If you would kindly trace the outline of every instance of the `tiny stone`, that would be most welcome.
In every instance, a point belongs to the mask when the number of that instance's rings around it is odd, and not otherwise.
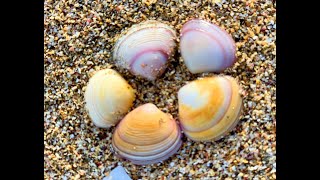
[[[131,179],[128,175],[125,170],[122,166],[119,166],[117,167],[111,171],[109,175],[103,178],[103,180],[131,180]]]

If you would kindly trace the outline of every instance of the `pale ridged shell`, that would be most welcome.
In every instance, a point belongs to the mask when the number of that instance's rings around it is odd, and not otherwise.
[[[181,88],[178,93],[179,113],[179,119],[183,132],[191,139],[197,141],[210,141],[218,139],[226,133],[233,129],[238,122],[242,107],[242,99],[239,92],[239,86],[234,78],[227,76],[216,76],[199,79],[191,82]]]
[[[115,45],[113,54],[113,58],[119,66],[128,69],[132,74],[143,77],[149,80],[154,80],[163,74],[166,68],[168,59],[173,55],[174,50],[176,46],[176,33],[174,29],[167,25],[163,23],[154,20],[151,20],[132,26],[124,35],[119,38]]]
[[[115,71],[111,69],[105,69],[97,72],[91,77],[88,84],[86,89],[85,96],[86,107],[89,113],[89,115],[95,125],[99,127],[106,128],[116,125],[124,116],[130,109],[133,105],[133,102],[135,98],[135,92],[133,88],[122,78],[120,74]]]
[[[126,115],[124,119],[119,123],[113,135],[112,144],[117,154],[135,164],[142,165],[157,163],[167,159],[178,151],[182,143],[181,138],[181,132],[179,127],[176,123],[172,116],[161,111],[155,105],[148,103],[138,107]]]
[[[236,60],[236,55],[235,57],[236,49],[235,43],[232,38],[227,32],[216,25],[203,20],[195,19],[189,21],[183,25],[181,32],[180,48],[181,54],[185,63],[187,67],[191,73],[214,72],[221,72],[227,68],[232,66]]]

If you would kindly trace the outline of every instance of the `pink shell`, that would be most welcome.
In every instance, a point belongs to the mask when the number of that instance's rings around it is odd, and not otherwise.
[[[187,67],[191,73],[214,72],[221,72],[235,63],[236,59],[235,52],[236,54],[236,46],[234,41],[230,35],[227,32],[216,25],[203,20],[195,19],[189,21],[183,25],[181,33],[180,48],[181,53],[185,63]]]
[[[113,56],[113,58],[119,66],[128,69],[133,74],[144,78],[150,80],[154,80],[163,74],[167,66],[167,61],[173,53],[176,46],[176,33],[174,29],[167,25],[163,23],[154,20],[150,20],[139,24],[137,24],[128,29],[124,35],[119,38],[115,45]]]

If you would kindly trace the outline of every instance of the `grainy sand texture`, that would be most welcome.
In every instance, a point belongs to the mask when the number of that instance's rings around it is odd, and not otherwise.
[[[179,0],[166,1],[162,0],[125,0],[121,1],[111,0],[44,0],[44,60],[45,76],[44,84],[45,88],[44,97],[44,142],[45,146],[44,155],[44,179],[101,179],[110,173],[112,169],[119,165],[124,167],[132,179],[263,179],[276,179],[276,63],[276,2],[269,0],[209,0],[205,1]],[[235,77],[238,81],[242,89],[241,93],[244,100],[243,114],[236,128],[221,139],[214,142],[194,142],[184,136],[182,146],[176,154],[164,162],[145,166],[138,166],[115,156],[111,144],[112,134],[115,128],[105,129],[97,128],[91,121],[85,108],[84,94],[89,78],[99,69],[111,68],[119,72],[137,92],[137,98],[132,109],[147,102],[153,103],[163,111],[171,114],[178,121],[178,106],[177,93],[180,87],[191,81],[200,77],[212,76],[214,73],[191,74],[184,64],[178,48],[163,76],[152,82],[137,78],[127,71],[117,67],[112,58],[112,50],[115,42],[121,33],[133,25],[148,19],[157,20],[171,25],[179,34],[183,24],[188,20],[193,18],[201,18],[217,24],[231,34],[237,45],[237,62],[230,68],[221,73]]]

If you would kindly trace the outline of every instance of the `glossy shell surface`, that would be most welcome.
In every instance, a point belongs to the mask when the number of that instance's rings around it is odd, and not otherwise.
[[[86,109],[88,110],[90,117],[95,125],[102,128],[107,128],[116,125],[124,116],[130,109],[133,105],[133,102],[135,98],[135,91],[119,73],[114,70],[110,69],[105,69],[97,72],[91,77],[87,86],[85,94]]]
[[[173,55],[176,44],[176,34],[175,30],[166,24],[153,20],[149,20],[144,22],[134,25],[125,32],[117,41],[115,45],[113,54],[113,58],[119,66],[127,69],[133,74],[144,78],[152,81],[163,74],[167,66],[168,59]]]
[[[231,36],[227,32],[216,25],[203,20],[198,19],[194,19],[189,21],[183,25],[181,32],[180,39],[180,51],[183,59],[187,67],[191,73],[214,72],[221,72],[227,68],[232,66],[236,60],[236,48],[235,43]]]
[[[119,123],[114,132],[112,142],[113,147],[117,154],[135,164],[142,165],[157,163],[167,159],[178,151],[181,145],[181,132],[179,127],[171,115],[165,113],[160,110],[154,105],[150,103],[148,103],[138,107],[125,116],[125,118]]]
[[[233,129],[238,122],[242,106],[242,99],[239,93],[239,86],[234,78],[227,76],[216,76],[212,77],[208,77],[196,80],[189,83],[181,88],[178,93],[179,115],[179,119],[182,129],[186,136],[195,141],[210,141],[218,139],[226,133]]]

